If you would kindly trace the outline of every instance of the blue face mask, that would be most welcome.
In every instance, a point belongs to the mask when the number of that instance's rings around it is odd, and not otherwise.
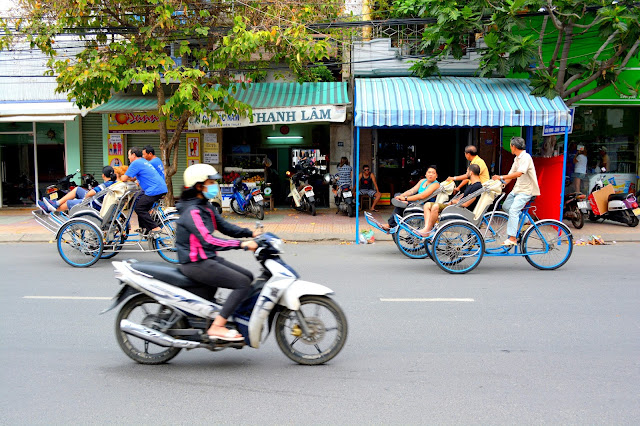
[[[210,199],[217,197],[220,189],[218,184],[217,183],[205,186],[205,191],[203,191],[203,194],[205,198]]]

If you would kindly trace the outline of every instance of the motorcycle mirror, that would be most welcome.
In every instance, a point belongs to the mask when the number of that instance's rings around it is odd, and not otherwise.
[[[326,173],[323,177],[324,181],[328,183],[331,181],[331,175],[330,173]]]
[[[80,171],[80,169],[78,169],[77,168],[76,173],[79,173]]]

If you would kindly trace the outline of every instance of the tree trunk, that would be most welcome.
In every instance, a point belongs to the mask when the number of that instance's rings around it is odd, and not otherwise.
[[[554,152],[557,144],[557,137],[555,136],[546,136],[544,138],[542,150],[542,157],[552,157],[554,156]]]

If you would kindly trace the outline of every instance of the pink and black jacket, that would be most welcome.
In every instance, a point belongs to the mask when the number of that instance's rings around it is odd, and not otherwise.
[[[244,237],[252,237],[252,231],[246,228],[242,228],[227,222],[213,210],[205,199],[195,198],[181,201],[178,206],[180,217],[178,223],[176,237],[176,247],[178,254],[179,263],[183,264],[208,259],[215,258],[217,251],[240,249],[241,240],[223,239],[211,234],[216,230],[228,236],[239,238]]]

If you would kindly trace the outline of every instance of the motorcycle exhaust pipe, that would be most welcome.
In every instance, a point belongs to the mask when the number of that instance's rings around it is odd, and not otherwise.
[[[199,347],[201,343],[180,339],[176,339],[162,332],[123,319],[120,323],[120,329],[125,333],[142,339],[163,347],[175,347],[191,349]]]

